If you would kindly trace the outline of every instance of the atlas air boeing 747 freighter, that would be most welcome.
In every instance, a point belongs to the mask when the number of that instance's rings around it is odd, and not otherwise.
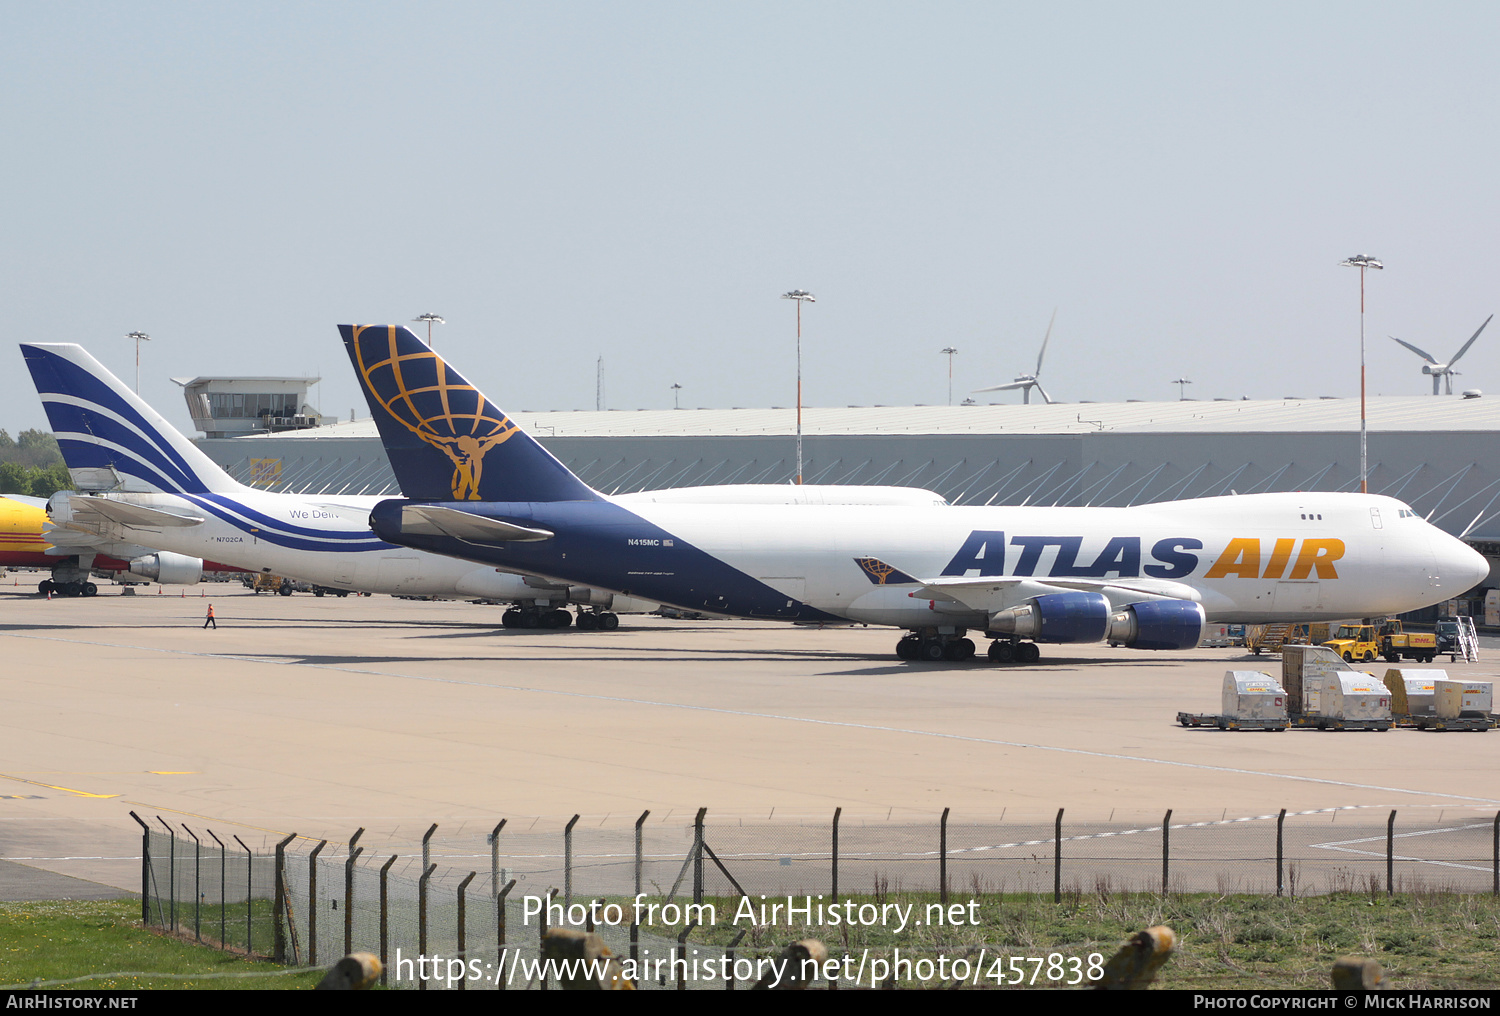
[[[727,616],[805,622],[863,622],[907,629],[896,650],[901,658],[960,661],[975,655],[971,630],[991,639],[990,660],[1028,662],[1039,658],[1038,643],[1111,642],[1144,650],[1195,647],[1208,622],[1306,621],[1384,615],[1413,610],[1463,593],[1489,574],[1485,558],[1390,497],[1339,493],[1280,493],[1222,497],[1113,508],[619,503],[589,488],[404,326],[340,326],[347,348],[405,497],[379,503],[369,521],[379,539],[531,575]]]

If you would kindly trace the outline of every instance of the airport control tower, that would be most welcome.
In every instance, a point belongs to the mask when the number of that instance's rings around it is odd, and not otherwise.
[[[315,377],[200,377],[171,379],[182,386],[194,426],[208,438],[220,438],[308,429],[323,424],[323,418],[307,402],[308,390],[322,379]]]

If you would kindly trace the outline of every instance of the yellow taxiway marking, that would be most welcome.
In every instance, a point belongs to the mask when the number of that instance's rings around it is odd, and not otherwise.
[[[0,778],[9,779],[15,781],[68,793],[81,797],[106,799],[118,797],[121,795],[107,794],[96,794],[70,788],[47,784],[11,775],[0,773]]]
[[[198,774],[198,771],[147,771],[148,774],[161,775],[183,775]]]

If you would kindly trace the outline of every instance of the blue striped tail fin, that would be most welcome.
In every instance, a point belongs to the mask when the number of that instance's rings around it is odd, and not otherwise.
[[[76,344],[22,344],[21,350],[74,483],[79,489],[177,493],[235,492],[245,489],[88,353]]]
[[[404,496],[413,500],[529,502],[596,500],[599,496],[504,414],[410,330],[402,326],[340,326],[340,331]]]

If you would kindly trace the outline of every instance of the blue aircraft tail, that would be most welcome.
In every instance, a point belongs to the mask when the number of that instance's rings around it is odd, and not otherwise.
[[[496,407],[417,336],[404,326],[340,326],[340,331],[404,496],[413,500],[532,502],[595,500],[600,497]]]
[[[88,353],[77,344],[22,344],[21,349],[74,482],[79,489],[179,493],[228,493],[245,489]]]

